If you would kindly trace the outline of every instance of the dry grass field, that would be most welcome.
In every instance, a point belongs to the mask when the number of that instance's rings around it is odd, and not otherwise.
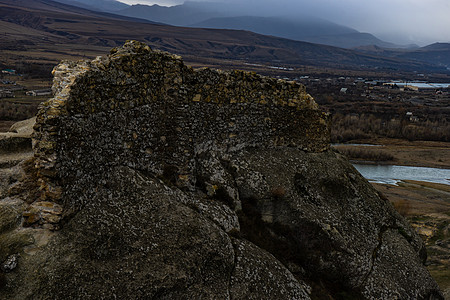
[[[424,141],[409,141],[396,139],[381,138],[377,139],[360,140],[357,142],[363,144],[380,145],[375,147],[368,146],[348,145],[343,144],[334,146],[337,150],[344,151],[348,154],[349,159],[359,161],[370,161],[378,163],[398,165],[424,167],[430,167],[450,169],[450,143],[446,142]],[[368,156],[367,158],[359,156],[351,156],[365,152],[372,153],[372,157]]]

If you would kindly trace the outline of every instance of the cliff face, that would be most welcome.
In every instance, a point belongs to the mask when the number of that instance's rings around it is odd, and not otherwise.
[[[344,158],[330,150],[328,120],[302,86],[240,71],[224,72],[205,69],[195,71],[183,64],[180,58],[155,51],[138,42],[129,42],[122,47],[112,50],[109,56],[89,62],[64,62],[54,69],[54,98],[43,104],[37,118],[34,135],[35,167],[28,171],[28,183],[32,174],[39,183],[39,194],[33,198],[34,193],[12,193],[0,202],[0,210],[8,224],[1,227],[0,240],[2,269],[0,286],[7,299],[192,299],[442,299],[439,290],[423,265],[426,255],[421,240],[399,215],[376,192]],[[21,214],[25,227],[18,225]]]

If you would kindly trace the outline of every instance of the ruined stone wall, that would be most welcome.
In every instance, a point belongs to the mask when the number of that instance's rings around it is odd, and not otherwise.
[[[316,103],[300,84],[265,77],[252,73],[240,71],[225,72],[207,69],[195,70],[184,65],[181,58],[152,50],[146,45],[133,41],[111,51],[110,56],[98,58],[90,62],[63,62],[54,69],[54,87],[55,97],[43,104],[38,115],[34,138],[36,162],[41,178],[42,198],[58,202],[68,183],[77,182],[77,187],[95,182],[97,175],[106,172],[112,167],[123,165],[166,178],[178,186],[188,188],[195,185],[195,157],[206,151],[234,152],[247,147],[258,147],[271,148],[281,146],[295,147],[312,152],[319,152],[329,149],[329,133],[327,116],[318,110]]]

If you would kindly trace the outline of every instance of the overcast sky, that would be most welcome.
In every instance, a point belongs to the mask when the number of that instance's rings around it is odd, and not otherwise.
[[[225,2],[237,7],[242,11],[242,15],[299,15],[311,14],[344,25],[352,27],[362,32],[369,32],[383,39],[394,42],[401,43],[417,42],[421,45],[437,42],[450,42],[450,0],[321,0],[223,0],[218,2]],[[157,4],[168,6],[184,3],[184,0],[119,0],[124,3],[133,4],[139,3],[148,5]]]

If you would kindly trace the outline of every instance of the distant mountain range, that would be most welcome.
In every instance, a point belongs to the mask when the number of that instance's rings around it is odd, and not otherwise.
[[[127,16],[138,17],[143,19],[152,20],[163,23],[178,26],[186,26],[206,20],[213,17],[222,17],[226,15],[226,12],[222,12],[218,9],[213,9],[209,3],[203,5],[196,2],[186,2],[186,4],[169,7],[154,5],[151,6],[138,4],[139,5],[133,5],[118,11],[116,13]]]
[[[221,4],[186,2],[185,4],[169,7],[163,7],[156,5],[149,6],[145,5],[134,5],[118,11],[117,13],[128,16],[141,18],[173,25],[205,28],[246,30],[262,34],[286,38],[300,41],[304,41],[346,48],[351,48],[364,45],[376,45],[384,47],[395,48],[399,46],[382,41],[370,34],[366,33],[361,33],[354,29],[318,18],[302,16],[300,15],[297,19],[277,17],[239,16],[239,12],[228,9]]]
[[[128,6],[113,0],[56,0],[69,4],[93,8],[103,11],[107,11],[131,17],[140,18],[171,25],[205,28],[225,29],[246,30],[261,34],[286,38],[290,39],[334,46],[344,48],[350,48],[367,45],[376,45],[381,47],[396,48],[400,46],[380,40],[371,34],[358,32],[357,30],[318,18],[300,15],[295,19],[290,18],[274,17],[241,16],[239,12],[222,3],[206,2],[192,2],[188,1],[183,4],[170,7],[155,5],[150,6],[141,4]]]
[[[0,0],[0,24],[2,31],[0,38],[0,49],[13,51],[9,55],[29,57],[33,55],[42,56],[38,51],[56,54],[51,57],[66,57],[70,54],[90,53],[94,54],[103,49],[97,47],[112,47],[131,39],[142,40],[154,48],[181,55],[191,61],[202,61],[202,64],[214,61],[218,64],[222,61],[233,61],[242,65],[246,63],[261,63],[269,65],[312,66],[343,69],[372,70],[434,71],[438,72],[446,70],[434,63],[408,60],[403,57],[366,52],[352,50],[298,41],[272,36],[262,35],[247,31],[177,27],[150,23],[149,21],[102,12],[97,12],[48,0]],[[335,29],[351,33],[349,29],[342,27]],[[438,51],[431,47],[428,51]]]
[[[399,46],[385,42],[368,33],[361,33],[349,27],[343,26],[324,20],[317,18],[300,18],[296,20],[276,17],[262,17],[244,16],[242,17],[229,17],[213,18],[197,23],[189,25],[193,27],[225,29],[248,30],[253,32],[296,40],[328,45],[344,48],[351,48],[363,45],[375,45],[383,47],[395,48]]]
[[[448,50],[445,46],[441,49],[420,48],[416,45],[398,45],[381,40],[370,33],[363,33],[349,27],[340,25],[323,19],[299,14],[296,18],[279,17],[243,16],[241,11],[228,3],[187,1],[183,4],[169,7],[156,5],[128,5],[116,0],[55,0],[55,1],[92,10],[113,13],[134,18],[144,19],[153,22],[186,27],[245,30],[265,35],[332,46],[349,49],[353,49],[362,53],[380,55],[392,58],[410,59],[450,67]]]
[[[120,10],[124,10],[130,6],[126,4],[118,1],[112,0],[57,0],[57,2],[92,10],[102,11],[107,12],[115,12]]]
[[[404,59],[413,61],[417,61],[429,63],[448,68],[450,68],[450,43],[435,43],[421,48],[408,50],[406,49],[387,49],[375,46],[371,46],[361,47],[355,48],[354,50],[364,53],[381,56],[395,58]]]

